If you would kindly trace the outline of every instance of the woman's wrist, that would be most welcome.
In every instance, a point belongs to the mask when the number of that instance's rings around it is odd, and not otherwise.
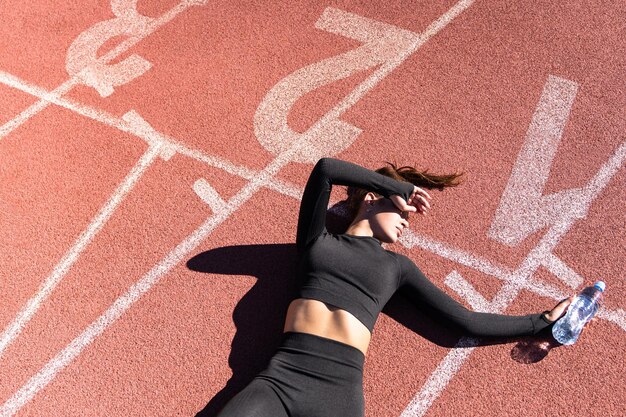
[[[550,320],[548,317],[549,312],[550,314],[550,310],[546,310],[540,314],[541,319],[545,321],[545,322],[549,324],[553,324],[556,320]]]

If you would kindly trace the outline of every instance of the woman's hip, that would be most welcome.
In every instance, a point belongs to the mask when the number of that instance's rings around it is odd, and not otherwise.
[[[361,417],[364,412],[363,377],[364,355],[359,349],[341,342],[306,333],[292,332],[285,332],[280,346],[266,368],[255,378],[269,381],[288,408],[292,416],[328,416]]]

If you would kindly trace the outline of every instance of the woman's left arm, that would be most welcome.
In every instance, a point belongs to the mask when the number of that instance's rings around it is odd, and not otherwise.
[[[311,242],[325,230],[325,222],[327,209],[333,185],[342,185],[353,186],[376,192],[386,197],[399,194],[406,202],[410,201],[415,189],[413,184],[396,180],[350,162],[326,157],[319,160],[314,167],[306,184],[300,207],[297,230],[296,241],[297,250],[300,254],[307,246]]]
[[[472,311],[455,300],[431,282],[410,259],[405,256],[397,254],[401,271],[399,286],[399,291],[413,303],[435,317],[440,317],[458,327],[466,334],[476,336],[488,336],[495,337],[531,335],[536,334],[553,323],[545,317],[546,312],[521,316],[504,315]]]

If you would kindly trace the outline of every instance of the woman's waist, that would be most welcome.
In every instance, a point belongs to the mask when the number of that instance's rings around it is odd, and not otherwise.
[[[285,323],[284,332],[294,332],[307,333],[334,340],[349,345],[358,349],[364,354],[366,354],[371,337],[371,333],[366,326],[353,315],[347,311],[333,305],[317,300],[311,299],[299,298],[292,301],[289,306]]]

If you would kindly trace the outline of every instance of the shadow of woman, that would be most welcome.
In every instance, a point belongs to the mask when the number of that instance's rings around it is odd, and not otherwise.
[[[233,320],[237,330],[232,342],[228,363],[232,370],[233,375],[222,390],[216,394],[196,416],[201,417],[215,416],[231,398],[244,388],[252,379],[266,367],[279,345],[282,337],[284,321],[289,303],[294,298],[297,287],[295,280],[295,270],[296,248],[294,244],[273,244],[269,245],[245,245],[218,248],[198,254],[187,262],[187,267],[194,271],[215,274],[253,276],[257,278],[256,283],[238,302],[233,312]]]

